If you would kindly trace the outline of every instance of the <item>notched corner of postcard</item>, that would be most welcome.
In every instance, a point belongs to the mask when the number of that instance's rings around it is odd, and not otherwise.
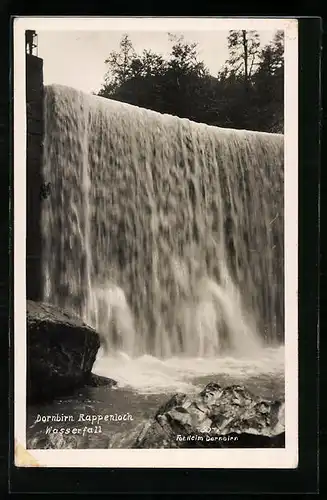
[[[38,461],[16,440],[15,441],[15,466],[18,467],[39,467],[40,465]]]

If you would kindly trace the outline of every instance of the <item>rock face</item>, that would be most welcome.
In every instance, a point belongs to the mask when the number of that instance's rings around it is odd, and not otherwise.
[[[177,394],[158,410],[154,418],[145,425],[137,439],[134,448],[171,448],[224,447],[285,447],[284,402],[262,400],[249,392],[245,387],[239,386],[222,387],[216,383],[209,383],[200,394],[193,397],[182,394]]]
[[[27,392],[29,402],[41,401],[59,396],[78,387],[95,383],[91,372],[100,344],[99,336],[93,329],[71,314],[52,305],[27,300],[27,379],[28,383]]]

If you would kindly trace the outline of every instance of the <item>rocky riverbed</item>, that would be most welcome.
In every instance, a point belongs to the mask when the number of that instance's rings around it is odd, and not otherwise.
[[[251,392],[241,385],[219,385],[216,381],[206,385],[201,391],[187,394],[177,393],[170,396],[163,394],[144,394],[118,387],[111,389],[105,386],[87,387],[76,392],[70,397],[59,399],[45,405],[30,406],[28,416],[28,443],[30,448],[43,448],[47,449],[66,448],[84,449],[89,448],[169,448],[226,447],[284,447],[284,402],[280,400],[263,398],[258,391]],[[68,415],[69,421],[63,421]]]
[[[235,385],[224,387],[212,381],[197,395],[176,394],[158,410],[154,417],[143,428],[135,443],[135,448],[165,448],[198,447],[208,446],[212,447],[241,446],[263,447],[270,446],[283,446],[285,428],[284,403],[280,401],[268,401],[257,397],[243,386]]]
[[[119,371],[114,371],[114,360],[104,358],[100,364],[95,363],[101,342],[98,334],[78,318],[49,304],[28,302],[28,382],[27,443],[29,449],[88,448],[178,448],[219,447],[283,447],[285,439],[284,404],[284,378],[282,369],[264,372],[266,362],[261,361],[256,365],[249,360],[217,359],[207,376],[190,375],[195,368],[195,360],[181,378],[177,380],[178,390],[173,390],[172,377],[180,373],[176,369],[182,362],[163,361],[146,358],[139,362],[125,358],[115,361]],[[161,379],[160,390],[155,383],[155,373],[171,383],[165,387]],[[119,374],[118,382],[100,374],[105,372],[104,367],[115,376]],[[138,388],[133,373],[139,376]],[[274,360],[271,352],[266,359]],[[93,373],[97,365],[100,373]],[[135,372],[136,362],[139,367],[139,372]]]

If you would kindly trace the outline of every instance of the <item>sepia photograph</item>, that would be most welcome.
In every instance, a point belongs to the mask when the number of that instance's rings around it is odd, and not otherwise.
[[[297,465],[297,23],[296,19],[144,18],[35,18],[17,18],[14,23],[15,279],[15,465],[54,467],[254,467],[293,468]]]

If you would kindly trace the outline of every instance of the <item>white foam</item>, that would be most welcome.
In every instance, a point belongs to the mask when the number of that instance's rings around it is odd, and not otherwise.
[[[183,392],[193,392],[197,387],[199,377],[210,375],[226,375],[244,381],[249,378],[262,375],[273,376],[284,374],[284,347],[278,348],[264,348],[259,356],[253,357],[239,357],[191,358],[175,357],[164,360],[147,355],[136,358],[131,358],[123,353],[111,357],[99,356],[94,366],[94,373],[115,379],[120,387],[130,388],[142,393],[166,393],[170,391]]]

